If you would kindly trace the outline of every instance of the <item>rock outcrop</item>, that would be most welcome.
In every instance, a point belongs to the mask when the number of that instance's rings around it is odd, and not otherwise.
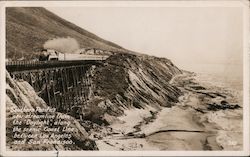
[[[170,81],[175,75],[183,73],[169,60],[164,58],[160,58],[148,56],[139,56],[128,54],[116,54],[108,58],[103,66],[97,67],[94,73],[93,78],[94,89],[93,90],[94,96],[92,101],[101,108],[107,113],[111,115],[121,115],[124,109],[135,108],[144,108],[148,105],[155,108],[166,107],[171,107],[174,103],[178,102],[178,97],[182,94],[180,90],[176,87],[170,84],[169,80]]]
[[[98,149],[94,141],[90,140],[86,131],[84,127],[82,127],[78,121],[74,118],[62,113],[56,112],[45,112],[35,111],[39,108],[40,110],[47,109],[53,110],[49,108],[45,102],[37,95],[32,86],[25,81],[21,81],[13,80],[10,76],[8,72],[6,72],[6,138],[7,148],[11,150],[24,150],[22,151],[29,150],[96,150]],[[32,121],[36,115],[43,115],[47,116],[52,115],[56,117],[49,123],[52,124],[59,118],[57,117],[68,116],[69,118],[69,127],[73,128],[76,130],[70,134],[68,138],[74,142],[74,144],[22,144],[13,144],[14,140],[18,140],[23,139],[27,142],[31,139],[28,137],[24,137],[20,138],[15,136],[13,130],[14,126],[13,121],[17,116],[22,117],[18,119],[23,123],[19,127],[23,129],[25,128],[27,129],[31,128],[31,125],[27,125],[26,121],[29,119]],[[63,134],[63,131],[57,132],[59,131],[49,132],[43,131],[43,127],[48,127],[48,129],[53,129],[54,126],[52,125],[45,126],[46,125],[42,125],[38,127],[41,128],[39,134],[44,136],[54,134],[55,136],[50,138],[50,140],[56,140],[56,135]],[[41,138],[37,137],[32,139],[39,143],[43,143]],[[37,130],[29,130],[30,134],[35,134]],[[24,117],[29,114],[31,118],[26,118]],[[28,110],[30,111],[34,111],[36,112],[23,112]]]

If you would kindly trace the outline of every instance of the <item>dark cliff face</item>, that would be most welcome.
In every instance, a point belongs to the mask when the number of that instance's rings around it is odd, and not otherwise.
[[[7,58],[12,59],[16,59],[21,58],[23,53],[24,59],[31,59],[37,57],[35,52],[42,47],[45,42],[50,39],[64,37],[70,37],[76,39],[80,45],[81,48],[94,48],[111,51],[120,52],[126,52],[128,51],[119,46],[109,41],[103,39],[94,34],[75,25],[63,19],[42,7],[6,7],[6,44]]]
[[[97,103],[98,105],[103,107],[106,111],[112,115],[118,115],[123,113],[123,109],[130,108],[145,108],[147,105],[158,108],[160,106],[170,107],[176,102],[178,101],[178,97],[182,94],[180,90],[176,87],[170,84],[169,82],[175,75],[183,73],[169,60],[164,58],[160,58],[148,56],[139,56],[128,54],[117,54],[109,57],[104,65],[100,67],[96,68],[94,75],[93,81],[94,87],[93,91],[94,93],[94,100],[99,99]]]

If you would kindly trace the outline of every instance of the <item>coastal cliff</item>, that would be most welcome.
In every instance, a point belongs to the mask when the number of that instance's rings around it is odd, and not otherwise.
[[[98,150],[98,149],[94,141],[89,139],[88,134],[84,128],[76,119],[70,116],[57,112],[46,104],[43,99],[38,96],[32,86],[26,82],[21,80],[15,80],[11,78],[8,72],[6,72],[6,142],[8,150],[23,150],[21,151],[30,150],[83,150]],[[56,141],[58,137],[64,133],[63,131],[53,130],[54,126],[54,123],[66,115],[69,123],[60,125],[63,127],[67,125],[74,129],[74,132],[68,134],[68,139],[75,143],[75,144],[54,143],[49,141],[43,141],[43,138],[38,136],[48,136],[50,140]],[[52,116],[54,117],[49,119],[49,124],[42,123],[46,116]],[[32,141],[28,134],[39,135],[36,137],[32,137]],[[13,142],[15,141],[22,141],[27,144],[14,143]],[[20,131],[14,129],[18,126]],[[34,144],[28,144],[26,143],[32,143]],[[38,118],[38,116],[41,117],[43,118]],[[18,121],[14,122],[18,119]],[[51,136],[53,133],[53,137]],[[33,143],[35,142],[38,144]]]

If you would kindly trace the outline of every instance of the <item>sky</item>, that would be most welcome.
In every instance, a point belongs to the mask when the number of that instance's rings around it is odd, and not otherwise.
[[[177,65],[182,68],[191,69],[201,64],[211,65],[224,64],[222,65],[232,64],[241,65],[242,61],[242,42],[243,44],[242,27],[242,9],[235,7],[159,7],[103,7],[65,7],[63,8],[58,7],[54,8],[46,8],[63,18],[105,39],[113,42],[127,49],[138,52],[156,56],[169,58]]]

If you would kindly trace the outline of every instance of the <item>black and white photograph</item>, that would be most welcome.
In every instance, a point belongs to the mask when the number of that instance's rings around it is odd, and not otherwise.
[[[1,110],[1,151],[8,156],[8,152],[14,156],[43,155],[35,152],[52,152],[54,157],[75,155],[84,156],[94,152],[104,152],[97,155],[112,155],[112,151],[119,155],[126,155],[126,151],[133,155],[158,155],[163,155],[181,151],[180,155],[187,155],[191,152],[200,152],[200,155],[212,155],[214,151],[219,155],[228,151],[240,155],[249,155],[249,57],[248,53],[249,49],[249,1],[237,1],[172,1],[95,1],[61,2],[57,1],[17,2],[9,1],[1,4],[1,20],[4,30],[1,31]]]

